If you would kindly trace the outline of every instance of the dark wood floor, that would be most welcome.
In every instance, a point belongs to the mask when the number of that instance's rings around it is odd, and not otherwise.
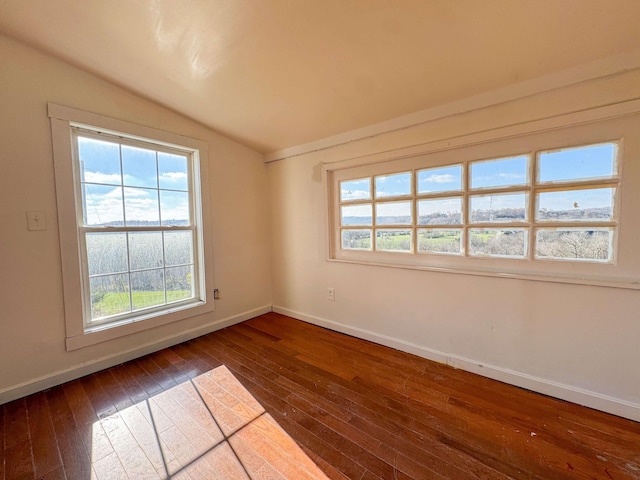
[[[269,314],[0,407],[0,480],[26,479],[187,478],[290,478],[413,479],[522,478],[545,479],[640,479],[640,424],[530,392],[278,315]]]

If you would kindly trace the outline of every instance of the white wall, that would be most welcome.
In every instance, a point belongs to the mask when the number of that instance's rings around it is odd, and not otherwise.
[[[458,366],[640,420],[640,320],[640,292],[628,290],[510,280],[327,262],[324,194],[321,182],[320,163],[340,160],[634,98],[640,98],[640,71],[633,71],[399,131],[265,165],[261,155],[175,113],[59,61],[0,37],[0,225],[0,403],[216,327],[216,322],[237,321],[268,309],[272,302],[279,311],[440,360],[449,359]],[[71,352],[64,351],[64,316],[50,130],[46,107],[48,101],[198,138],[209,143],[211,194],[214,220],[215,278],[223,296],[214,313]],[[43,232],[27,232],[25,212],[29,210],[45,210],[49,229]],[[326,301],[328,286],[336,287],[336,302]]]
[[[175,113],[79,70],[0,36],[0,223],[2,230],[0,237],[0,403],[47,386],[218,327],[221,323],[235,322],[270,309],[271,302],[268,206],[264,200],[269,195],[266,169],[261,155]],[[210,178],[214,239],[215,281],[222,294],[213,314],[194,318],[71,352],[65,352],[65,337],[61,264],[56,215],[56,202],[50,126],[47,114],[48,101],[199,139],[209,144]],[[26,214],[27,210],[44,210],[49,228],[45,231],[27,231]]]
[[[640,420],[640,315],[640,291],[473,276],[331,262],[326,261],[327,239],[321,165],[489,129],[610,104],[640,97],[640,71],[636,70],[587,82],[406,129],[271,163],[268,168],[272,206],[272,242],[274,310],[441,361],[447,361],[459,367],[546,393]],[[336,302],[327,301],[327,286],[336,288]]]

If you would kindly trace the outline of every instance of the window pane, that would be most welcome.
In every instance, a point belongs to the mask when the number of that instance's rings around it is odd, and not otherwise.
[[[124,223],[122,187],[107,186],[91,184],[82,184],[83,215],[84,225],[89,226],[122,226]]]
[[[608,221],[613,220],[613,213],[615,188],[598,188],[596,189],[574,190],[551,192],[545,192],[538,194],[537,217],[538,221]]]
[[[453,197],[451,198],[442,198],[423,200],[418,201],[418,224],[425,225],[437,225],[462,224],[462,201],[461,197]]]
[[[454,165],[449,167],[433,168],[422,170],[418,172],[418,194],[429,193],[445,192],[452,191],[460,191],[462,188],[462,165]]]
[[[89,275],[95,275],[128,272],[127,249],[127,239],[125,233],[88,233],[86,236],[86,244]]]
[[[155,151],[124,145],[122,147],[122,160],[124,185],[131,186],[158,188],[158,180]]]
[[[422,253],[433,253],[462,254],[462,241],[461,243],[462,231],[459,229],[418,229],[418,251]]]
[[[411,252],[412,236],[411,230],[391,229],[385,230],[376,230],[376,250],[385,251],[396,251]]]
[[[131,270],[137,270],[162,267],[163,261],[162,232],[133,232],[128,234],[129,242],[129,258]]]
[[[194,295],[192,283],[193,272],[192,267],[188,266],[168,268],[165,270],[166,278],[167,302],[173,302],[193,297]]]
[[[159,225],[159,215],[158,190],[128,187],[124,189],[126,226],[150,226]]]
[[[127,274],[121,274],[117,275],[113,275],[94,277],[90,278],[91,314],[91,319],[94,320],[100,318],[128,312],[130,311],[129,280]]]
[[[488,256],[507,257],[522,258],[526,255],[527,247],[527,229],[471,229],[469,233],[469,241],[470,255],[479,256]]]
[[[131,272],[131,286],[132,304],[134,310],[165,304],[164,274],[162,269],[158,269],[139,272]]]
[[[513,194],[498,194],[474,196],[470,197],[470,223],[492,223],[517,222],[526,221],[528,216],[528,193],[515,193]]]
[[[190,224],[189,203],[189,196],[188,192],[181,192],[160,190],[160,212],[162,221],[162,225],[183,226]]]
[[[544,152],[539,153],[538,172],[540,182],[569,181],[602,178],[610,178],[616,176],[616,144],[609,143],[598,145]]]
[[[470,188],[484,188],[514,186],[524,185],[528,184],[528,155],[520,156],[494,160],[472,162],[470,165]]]
[[[404,225],[412,223],[411,202],[408,201],[404,202],[394,202],[376,203],[376,224],[381,225],[392,225],[399,224]]]
[[[371,250],[371,230],[342,230],[342,249]]]
[[[188,166],[187,157],[182,155],[177,155],[160,152],[158,152],[158,175],[159,187],[165,189],[188,191]]]
[[[582,260],[599,261],[606,262],[612,260],[613,229],[538,229],[536,236],[536,258],[548,258]]]
[[[165,264],[168,266],[189,264],[193,263],[193,245],[192,232],[188,231],[181,231],[179,232],[164,232]]]
[[[102,141],[84,137],[78,137],[78,149],[80,168],[81,181],[85,182],[115,185],[122,185],[122,180],[119,145],[114,143]]]
[[[375,194],[376,198],[395,196],[410,195],[411,193],[411,173],[409,172],[396,174],[375,176]]]
[[[364,178],[362,179],[358,179],[340,182],[340,197],[341,201],[345,201],[363,199],[371,199],[371,187],[370,178]]]
[[[372,204],[362,204],[364,205],[342,206],[341,209],[341,219],[342,225],[372,225]]]

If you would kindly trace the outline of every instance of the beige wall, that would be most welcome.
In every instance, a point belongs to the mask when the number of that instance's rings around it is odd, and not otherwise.
[[[339,161],[488,129],[609,104],[640,97],[640,70],[588,82],[501,105],[352,143],[271,163],[268,168],[272,206],[273,309],[313,322],[393,346],[495,378],[640,420],[640,316],[640,292],[632,290],[473,276],[331,262],[326,262],[327,242],[321,163]],[[336,302],[327,300],[327,287],[336,288]]]
[[[0,365],[0,403],[22,393],[152,349],[154,344],[166,344],[207,328],[219,321],[242,319],[243,314],[271,306],[270,271],[270,248],[268,235],[267,174],[261,155],[179,115],[61,62],[0,37],[0,205]],[[196,138],[209,143],[210,181],[214,237],[214,257],[216,286],[221,289],[222,297],[213,313],[71,352],[66,353],[60,252],[57,227],[55,187],[50,126],[47,114],[48,101]],[[43,210],[46,214],[48,227],[47,231],[27,232],[26,215],[27,210]]]
[[[324,194],[321,179],[321,164],[525,121],[640,97],[640,72],[634,71],[415,127],[265,165],[262,156],[183,117],[70,66],[0,37],[0,161],[2,166],[0,180],[0,336],[0,402],[31,391],[200,332],[220,321],[235,321],[271,305],[285,313],[394,346],[527,387],[640,419],[640,388],[637,370],[640,360],[640,293],[628,290],[490,278],[327,262]],[[50,129],[46,106],[48,101],[197,138],[209,143],[216,286],[223,291],[214,313],[71,352],[64,351],[64,316]],[[27,232],[25,212],[42,209],[47,215],[48,231]],[[336,288],[336,302],[327,302],[327,286]]]

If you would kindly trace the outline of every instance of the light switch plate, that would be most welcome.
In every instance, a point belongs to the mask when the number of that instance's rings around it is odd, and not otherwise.
[[[46,216],[44,211],[27,211],[28,231],[40,231],[47,230]]]

